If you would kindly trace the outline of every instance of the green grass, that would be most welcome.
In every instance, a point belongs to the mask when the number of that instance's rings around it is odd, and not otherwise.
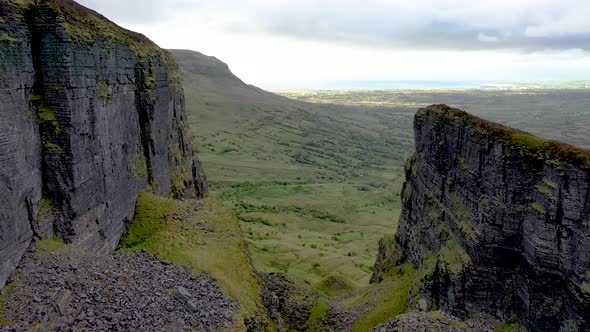
[[[416,269],[410,263],[406,263],[390,270],[381,283],[372,285],[363,289],[351,298],[346,299],[345,305],[351,307],[369,307],[370,309],[353,323],[351,331],[369,331],[374,327],[406,311],[409,294],[415,279],[416,273]]]
[[[68,245],[64,243],[64,242],[58,239],[53,238],[49,238],[47,239],[43,239],[36,242],[36,254],[44,254],[51,253],[64,250],[68,248]]]
[[[318,290],[331,292],[324,282],[335,275],[345,284],[355,289],[368,284],[377,252],[378,242],[382,235],[395,229],[401,205],[399,194],[402,182],[402,166],[412,147],[411,121],[414,110],[408,109],[395,112],[385,109],[369,110],[365,108],[304,104],[257,90],[240,82],[219,62],[196,53],[173,51],[183,75],[190,126],[200,145],[200,158],[206,170],[212,193],[237,212],[257,269],[269,272],[284,272],[300,284],[306,281]]]
[[[435,103],[449,103],[508,125],[557,139],[590,147],[590,111],[586,111],[590,98],[583,90],[511,92],[451,91],[299,91],[281,92],[291,100],[264,92],[243,84],[220,62],[213,58],[189,51],[171,51],[179,64],[185,87],[187,111],[191,128],[200,146],[200,158],[206,169],[212,193],[237,211],[257,269],[270,272],[284,272],[300,283],[306,281],[318,290],[323,289],[322,282],[335,274],[356,288],[368,285],[377,252],[377,244],[382,235],[395,231],[400,210],[404,163],[413,151],[413,116],[418,108]],[[456,215],[457,225],[468,237],[476,236],[471,217],[460,200],[456,199],[450,212]],[[526,135],[518,138],[522,144],[535,145],[535,140]],[[565,113],[576,122],[563,122]],[[406,195],[413,189],[408,186]]]
[[[499,325],[494,328],[494,332],[523,332],[527,330],[521,326],[517,316],[514,313],[508,320],[506,323],[502,324]]]
[[[316,332],[324,331],[328,330],[328,329],[323,320],[326,319],[328,314],[329,305],[327,300],[323,298],[318,298],[314,305],[311,309],[307,324],[306,325],[306,332]]]
[[[174,200],[164,198],[148,192],[142,194],[138,197],[135,215],[127,234],[122,239],[120,243],[120,247],[133,250],[144,249],[149,246],[153,246],[156,240],[155,237],[165,230],[168,215],[173,213],[178,203]]]
[[[165,198],[149,193],[142,193],[137,201],[135,215],[128,232],[120,242],[120,250],[136,250],[145,249],[173,262],[185,266],[197,273],[207,273],[214,277],[225,292],[243,306],[232,329],[245,331],[244,318],[256,316],[262,317],[265,315],[260,300],[259,288],[238,222],[234,214],[218,200],[210,198],[198,202],[191,200],[181,201]]]
[[[328,296],[336,296],[348,293],[355,289],[354,285],[351,285],[349,281],[344,277],[337,275],[329,275],[323,279],[320,283],[316,285],[316,288],[322,293]]]

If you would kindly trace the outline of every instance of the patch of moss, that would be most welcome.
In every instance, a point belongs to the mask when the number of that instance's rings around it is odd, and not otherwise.
[[[172,56],[168,52],[161,49],[154,43],[142,34],[130,31],[120,27],[99,14],[80,5],[73,1],[63,0],[55,0],[45,2],[60,15],[59,22],[73,43],[89,48],[98,42],[103,42],[103,48],[107,48],[115,43],[126,45],[139,59],[146,69],[152,66],[152,60],[157,59],[169,69],[168,77],[169,83],[172,88],[182,91],[182,87],[176,70],[177,66]]]
[[[0,290],[0,313],[2,313],[6,308],[6,307],[15,287],[16,287],[18,282],[14,281],[12,282],[7,284],[1,289]],[[4,321],[7,322],[7,323],[3,325],[7,325],[8,321]],[[0,316],[0,321],[2,321],[1,317]],[[1,322],[0,325],[2,325]]]
[[[543,180],[544,183],[551,188],[556,189],[560,188],[559,187],[559,184],[546,177]]]
[[[68,248],[68,245],[62,241],[58,239],[54,238],[49,238],[47,239],[43,239],[36,242],[36,249],[35,253],[38,254],[44,254],[62,251]]]
[[[43,137],[42,140],[42,144],[45,149],[51,151],[57,152],[62,151],[62,150],[61,146],[50,141],[47,138]]]
[[[537,202],[533,202],[531,205],[532,208],[536,211],[542,214],[545,214],[546,212],[545,208],[542,203]]]
[[[15,325],[15,322],[7,320],[0,316],[0,326],[11,326]]]
[[[460,196],[456,193],[450,193],[450,204],[451,202],[450,211],[446,209],[453,217],[453,220],[460,231],[470,239],[473,240],[475,239],[475,230],[473,225],[475,224],[475,218],[471,210],[465,206]]]
[[[51,199],[45,196],[43,196],[40,201],[39,204],[39,208],[37,216],[37,219],[42,219],[47,217],[51,215],[52,213],[52,203]]]
[[[103,82],[99,82],[97,88],[98,86],[98,96],[106,100],[112,100],[113,96],[112,93],[109,92],[109,88],[107,84]]]
[[[132,173],[135,179],[140,179],[146,176],[148,172],[146,158],[142,154],[138,153],[139,154],[136,154],[132,157],[131,162]]]
[[[22,40],[18,38],[15,38],[5,33],[1,33],[3,34],[0,34],[0,42],[15,43],[22,43]]]
[[[549,187],[542,183],[538,184],[536,184],[535,187],[540,193],[548,197],[554,197],[554,193],[552,188]]]
[[[583,292],[589,295],[590,295],[590,271],[587,271],[584,275],[584,277],[586,281],[581,283],[580,287]]]
[[[169,149],[169,155],[173,161],[173,165],[168,173],[170,181],[171,193],[174,198],[179,198],[183,196],[187,188],[186,185],[187,180],[191,178],[191,174],[190,172],[188,163],[182,152],[177,144],[173,144]]]
[[[460,274],[463,270],[465,266],[471,262],[470,256],[467,254],[455,236],[451,236],[449,240],[440,248],[438,254],[438,258],[439,266],[443,267],[453,275],[456,276]]]
[[[40,124],[44,124],[48,123],[52,126],[54,130],[57,135],[61,135],[62,131],[60,127],[59,123],[53,111],[48,104],[44,97],[39,95],[35,95],[31,100],[37,106],[38,110],[38,116]]]
[[[374,265],[374,272],[370,282],[378,282],[384,279],[388,273],[399,265],[403,257],[403,249],[396,241],[395,235],[391,234],[388,234],[379,240],[379,255]]]

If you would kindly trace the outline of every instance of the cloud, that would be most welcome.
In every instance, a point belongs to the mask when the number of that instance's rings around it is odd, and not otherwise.
[[[500,39],[496,36],[487,35],[482,33],[479,33],[477,37],[478,40],[482,42],[498,42],[499,40]]]
[[[237,34],[262,35],[273,35],[300,39],[388,48],[462,50],[502,50],[537,51],[549,49],[590,49],[590,21],[586,17],[590,10],[590,0],[504,0],[484,1],[462,0],[287,0],[171,0],[81,0],[80,2],[122,23],[149,25],[166,21],[189,20],[194,24],[206,29]]]

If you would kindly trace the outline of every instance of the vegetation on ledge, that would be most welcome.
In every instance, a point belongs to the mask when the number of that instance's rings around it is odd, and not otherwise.
[[[530,155],[542,160],[546,160],[550,162],[563,162],[575,165],[590,166],[590,151],[556,141],[546,140],[537,137],[529,133],[484,120],[461,110],[444,105],[433,105],[429,107],[420,109],[416,115],[416,121],[420,121],[430,113],[434,113],[445,117],[453,121],[462,121],[479,133],[497,139],[508,146],[521,149]]]
[[[59,17],[58,21],[73,42],[84,47],[90,48],[100,41],[104,43],[102,47],[107,49],[117,43],[128,47],[132,53],[136,55],[140,62],[144,63],[146,68],[151,66],[154,59],[158,59],[168,69],[168,81],[171,87],[177,91],[182,91],[182,87],[178,74],[177,66],[173,57],[166,51],[160,48],[147,37],[139,33],[127,30],[117,25],[101,15],[71,0],[52,0],[44,2],[58,13]],[[104,94],[100,92],[102,98],[109,99],[110,94]]]
[[[128,232],[120,241],[120,250],[146,250],[156,254],[161,258],[186,267],[197,273],[207,273],[214,277],[225,292],[240,304],[242,308],[233,330],[245,331],[244,322],[245,318],[264,317],[264,310],[260,301],[260,290],[252,264],[237,220],[234,214],[219,201],[214,199],[179,201],[158,196],[152,193],[147,192],[140,195],[137,201],[135,215]]]

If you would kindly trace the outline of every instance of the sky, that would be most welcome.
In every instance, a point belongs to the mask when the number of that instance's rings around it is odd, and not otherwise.
[[[562,80],[590,80],[590,0],[277,0],[77,0],[82,4],[97,11],[121,26],[144,34],[162,47],[194,50],[214,56],[228,64],[231,70],[245,82],[269,89],[305,88],[323,82],[364,80],[434,80],[505,82]]]

